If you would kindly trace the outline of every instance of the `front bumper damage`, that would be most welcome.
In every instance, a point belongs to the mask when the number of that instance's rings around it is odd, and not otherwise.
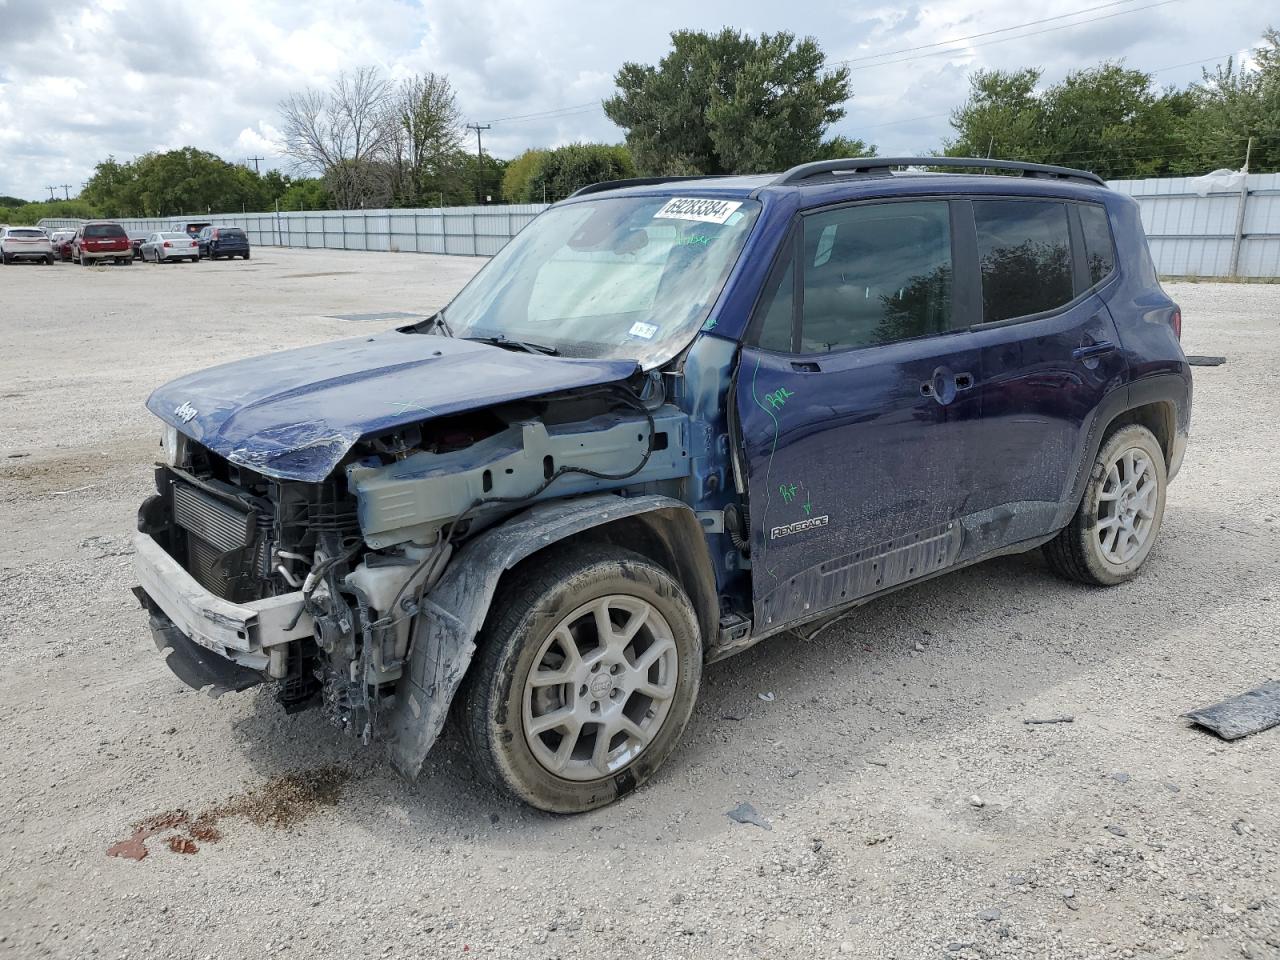
[[[214,694],[242,690],[268,678],[279,679],[285,677],[287,645],[294,640],[313,636],[312,616],[304,609],[303,593],[299,591],[241,604],[222,599],[203,587],[149,533],[134,534],[135,571],[141,584],[134,591],[150,615],[153,638],[175,674],[190,686]]]

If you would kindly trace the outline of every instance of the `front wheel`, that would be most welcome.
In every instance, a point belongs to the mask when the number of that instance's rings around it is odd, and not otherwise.
[[[1143,426],[1129,425],[1117,430],[1102,446],[1095,460],[1081,502],[1070,524],[1043,548],[1050,566],[1063,577],[1096,586],[1113,586],[1136,576],[1149,554],[1159,534],[1165,506],[1167,475],[1163,450],[1153,434]]]
[[[698,622],[686,593],[667,571],[641,555],[621,549],[590,548],[531,565],[496,596],[460,701],[463,730],[478,770],[501,789],[539,809],[557,813],[577,813],[604,806],[645,782],[671,753],[689,720],[701,680],[702,646]]]

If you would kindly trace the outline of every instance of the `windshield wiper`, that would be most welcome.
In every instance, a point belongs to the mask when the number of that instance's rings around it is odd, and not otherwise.
[[[538,355],[560,356],[560,352],[557,348],[547,345],[509,338],[500,334],[488,336],[476,336],[463,338],[470,340],[487,343],[504,348],[514,348]]]

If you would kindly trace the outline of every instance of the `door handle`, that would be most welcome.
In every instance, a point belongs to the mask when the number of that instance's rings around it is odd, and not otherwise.
[[[974,386],[974,376],[969,373],[964,373],[952,375],[943,371],[939,370],[932,379],[920,382],[920,395],[927,397],[933,397],[941,403],[949,403],[956,392],[967,390]]]
[[[1103,356],[1114,352],[1116,348],[1114,343],[1110,341],[1101,341],[1096,343],[1079,347],[1073,350],[1072,357],[1077,360],[1087,360]]]
[[[811,373],[821,372],[821,368],[818,363],[809,361],[792,361],[791,364],[792,369],[798,372],[813,372]]]

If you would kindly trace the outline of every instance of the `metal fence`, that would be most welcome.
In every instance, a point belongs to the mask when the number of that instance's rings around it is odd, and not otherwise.
[[[514,205],[375,210],[258,213],[134,219],[116,219],[126,230],[147,232],[173,229],[176,222],[191,221],[244,228],[252,244],[301,248],[492,256],[547,206],[542,204]],[[39,223],[47,230],[75,227],[80,221],[47,218]]]
[[[1111,181],[1110,188],[1133,197],[1140,204],[1142,219],[1158,272],[1163,276],[1280,278],[1280,174],[1255,174],[1243,178],[1239,186],[1229,190],[1214,190],[1202,195],[1196,191],[1196,178],[1171,178]]]
[[[1109,187],[1137,199],[1158,271],[1164,276],[1241,277],[1280,278],[1280,173],[1245,176],[1242,187],[1200,195],[1192,178],[1111,181]],[[253,244],[290,247],[491,256],[545,208],[544,204],[382,210],[227,214],[185,218],[244,228]],[[127,229],[145,231],[170,229],[178,218],[120,219]],[[79,220],[41,220],[45,228],[75,227]]]

